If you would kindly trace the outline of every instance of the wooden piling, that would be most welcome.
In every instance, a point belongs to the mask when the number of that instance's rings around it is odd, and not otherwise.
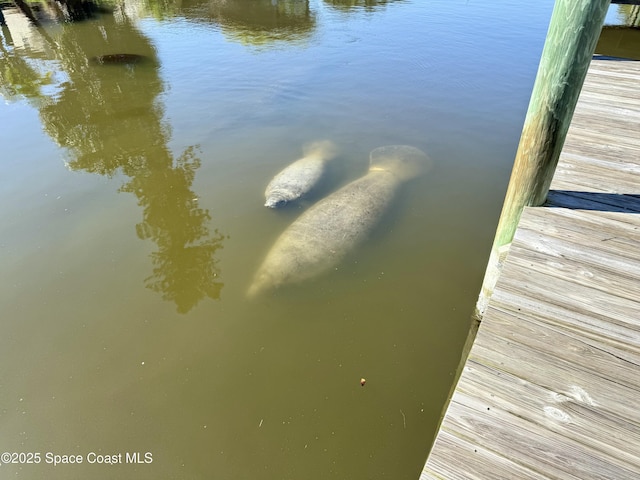
[[[531,98],[504,203],[474,317],[481,319],[493,290],[523,210],[527,206],[539,206],[544,203],[587,71],[611,0],[556,0]]]

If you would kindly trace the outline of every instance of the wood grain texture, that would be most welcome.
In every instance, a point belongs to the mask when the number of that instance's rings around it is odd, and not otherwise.
[[[592,62],[585,80],[551,186],[551,190],[585,192],[606,192],[640,195],[640,115],[640,62],[613,60],[600,60],[596,57]],[[549,204],[560,206],[566,206],[562,201],[555,202],[557,198],[550,194]]]
[[[640,479],[640,256],[640,68],[640,62],[593,59],[575,114],[545,207],[525,208],[500,276],[420,479]]]

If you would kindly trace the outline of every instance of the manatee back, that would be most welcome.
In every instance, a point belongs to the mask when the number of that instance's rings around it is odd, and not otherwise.
[[[406,145],[392,145],[377,148],[371,151],[370,156],[370,171],[381,170],[388,171],[403,181],[408,180],[424,173],[432,166],[432,162],[426,154],[421,149]]]

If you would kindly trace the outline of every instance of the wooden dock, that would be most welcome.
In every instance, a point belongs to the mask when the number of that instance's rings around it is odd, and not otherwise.
[[[545,207],[525,208],[509,253],[420,479],[577,479],[640,479],[640,62],[595,57],[590,66]]]

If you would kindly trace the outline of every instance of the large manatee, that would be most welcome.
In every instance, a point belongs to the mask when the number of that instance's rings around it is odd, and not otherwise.
[[[327,162],[336,156],[336,146],[331,141],[321,141],[310,144],[305,150],[305,156],[286,167],[273,178],[266,188],[265,195],[266,201],[265,206],[275,208],[297,199],[308,193],[317,183],[325,172]]]
[[[257,272],[248,292],[249,297],[285,284],[295,283],[319,275],[336,266],[348,252],[365,239],[389,206],[398,188],[406,181],[427,170],[430,165],[427,155],[419,149],[409,146],[399,145],[380,147],[371,152],[368,173],[314,204],[297,219],[280,235]]]

